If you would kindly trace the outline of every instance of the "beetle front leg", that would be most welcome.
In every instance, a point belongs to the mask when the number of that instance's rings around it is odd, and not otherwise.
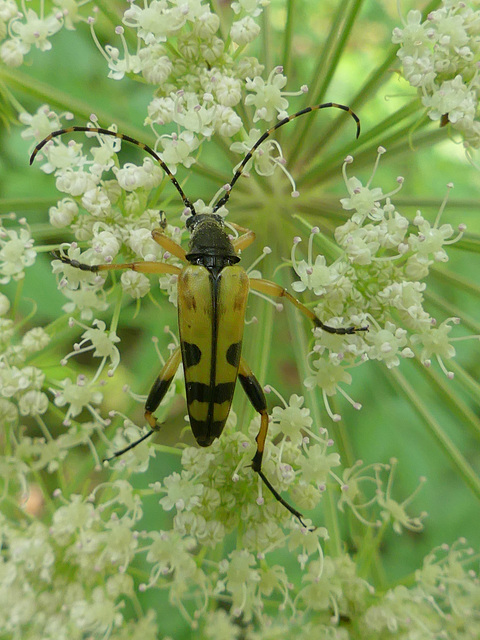
[[[241,356],[238,376],[241,384],[247,396],[254,408],[261,415],[261,422],[260,429],[256,437],[257,449],[252,461],[252,468],[260,477],[269,490],[278,501],[293,515],[297,518],[304,527],[306,526],[302,519],[302,514],[290,505],[277,491],[263,473],[262,468],[262,462],[266,438],[268,430],[268,416],[266,399],[262,388],[243,358]]]
[[[124,454],[138,445],[160,429],[160,428],[153,414],[160,404],[167,392],[175,375],[181,360],[181,354],[180,347],[177,347],[170,356],[163,367],[148,396],[145,406],[145,411],[144,415],[151,428],[149,432],[123,449],[117,452],[109,458],[104,461],[109,461]]]
[[[167,236],[163,233],[162,229],[154,229],[151,233],[153,240],[158,244],[164,249],[184,262],[188,262],[186,259],[186,250],[177,243],[172,239]]]
[[[314,313],[293,296],[284,288],[273,282],[262,279],[250,278],[250,288],[270,296],[279,297],[284,297],[295,306],[308,318],[312,321],[314,325],[331,334],[350,335],[360,331],[368,331],[368,326],[360,327],[332,327],[323,323]]]
[[[180,267],[161,262],[147,262],[117,263],[90,265],[71,259],[59,252],[53,251],[53,255],[64,263],[84,271],[89,271],[95,273],[103,271],[120,270],[131,270],[142,273],[149,274],[169,274],[178,275],[181,271]]]
[[[228,222],[236,231],[241,233],[241,235],[232,241],[235,251],[242,251],[252,244],[256,237],[256,233],[246,228],[234,223]]]

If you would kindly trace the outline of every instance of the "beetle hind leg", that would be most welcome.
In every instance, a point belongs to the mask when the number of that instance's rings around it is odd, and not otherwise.
[[[288,503],[273,486],[262,471],[262,463],[263,455],[268,428],[268,416],[266,399],[262,388],[250,369],[242,357],[240,360],[239,372],[238,376],[241,384],[247,396],[254,408],[261,415],[261,422],[260,429],[256,437],[257,449],[252,461],[252,469],[259,475],[263,482],[278,502],[280,502],[289,512],[297,518],[303,527],[308,528],[303,519],[303,515]]]
[[[109,461],[122,455],[138,445],[161,428],[153,414],[158,407],[165,396],[169,388],[177,370],[181,360],[181,356],[180,347],[177,347],[173,352],[164,365],[151,390],[147,398],[144,416],[151,428],[149,432],[123,449],[115,453],[109,458],[104,459],[104,461]]]
[[[359,332],[368,331],[369,326],[359,327],[352,326],[346,327],[333,327],[325,324],[309,309],[293,296],[283,287],[273,282],[264,279],[250,278],[250,288],[270,296],[279,297],[283,297],[291,303],[313,322],[314,326],[320,328],[328,333],[343,335],[351,335]]]

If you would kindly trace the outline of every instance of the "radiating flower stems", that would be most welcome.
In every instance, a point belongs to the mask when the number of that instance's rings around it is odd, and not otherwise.
[[[478,499],[480,499],[480,479],[471,466],[439,424],[429,410],[428,407],[414,388],[407,380],[403,374],[397,370],[391,370],[391,375],[392,381],[396,389],[400,390],[408,402],[415,410],[421,419],[427,430],[434,438],[440,446],[442,450],[464,481]]]

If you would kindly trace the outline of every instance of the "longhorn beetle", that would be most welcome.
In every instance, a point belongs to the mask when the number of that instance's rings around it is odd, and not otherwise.
[[[228,202],[232,189],[256,150],[273,132],[295,118],[319,109],[336,108],[348,112],[356,122],[358,139],[360,131],[360,118],[347,106],[331,102],[308,107],[285,118],[263,133],[248,152],[210,214],[197,214],[194,207],[165,163],[151,147],[124,134],[97,127],[73,126],[52,132],[35,147],[30,159],[31,165],[37,154],[49,141],[58,136],[76,131],[101,134],[122,139],[138,146],[151,155],[160,165],[179,193],[189,214],[185,224],[191,234],[188,251],[166,236],[161,228],[152,231],[153,241],[185,263],[183,268],[161,262],[138,262],[115,264],[86,265],[59,253],[55,254],[62,262],[76,268],[94,273],[113,270],[131,270],[147,274],[172,274],[178,276],[178,320],[180,343],[166,362],[149,393],[145,406],[145,418],[150,426],[150,431],[111,457],[117,457],[143,441],[160,428],[153,415],[164,397],[181,362],[183,362],[189,420],[195,439],[200,446],[207,447],[221,434],[229,414],[237,377],[255,410],[260,414],[261,424],[256,439],[257,447],[251,466],[277,500],[305,526],[301,514],[284,499],[272,485],[262,471],[262,460],[268,428],[267,404],[262,388],[242,356],[241,349],[248,292],[250,288],[261,293],[286,299],[294,305],[317,327],[332,334],[349,335],[368,327],[337,328],[326,325],[311,311],[282,287],[268,280],[249,278],[245,270],[236,264],[241,260],[238,254],[255,240],[254,232],[236,225],[232,225],[241,235],[232,240],[227,234],[222,217],[215,212]]]

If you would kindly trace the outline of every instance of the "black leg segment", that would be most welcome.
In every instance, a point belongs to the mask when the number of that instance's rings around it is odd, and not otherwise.
[[[239,378],[242,386],[248,398],[257,412],[261,415],[261,424],[259,432],[256,437],[257,446],[257,450],[252,460],[252,468],[260,477],[273,496],[293,515],[299,520],[302,526],[307,527],[302,518],[302,514],[290,505],[271,484],[262,471],[262,461],[264,449],[268,428],[268,415],[265,395],[262,388],[243,358],[240,359]]]

